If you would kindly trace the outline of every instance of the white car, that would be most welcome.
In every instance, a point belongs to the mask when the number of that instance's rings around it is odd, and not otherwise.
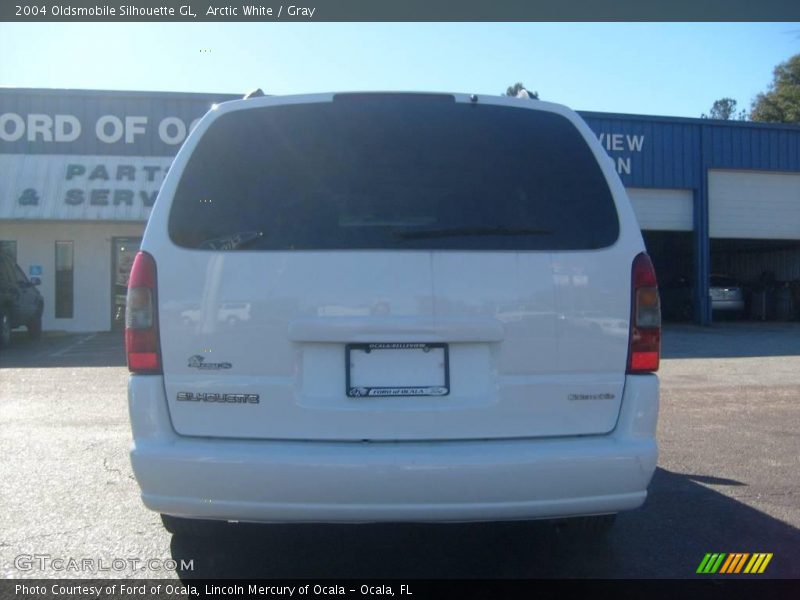
[[[216,105],[201,121],[180,150],[161,189],[131,273],[127,304],[126,330],[133,467],[146,507],[161,513],[170,531],[193,530],[200,520],[266,522],[484,521],[592,516],[607,524],[609,515],[641,506],[658,459],[655,435],[659,398],[660,308],[655,275],[625,190],[592,132],[573,110],[536,100],[461,94],[346,93],[245,99]],[[201,315],[216,315],[233,303],[247,303],[248,319],[234,327],[224,319],[183,319],[186,306],[198,306]]]

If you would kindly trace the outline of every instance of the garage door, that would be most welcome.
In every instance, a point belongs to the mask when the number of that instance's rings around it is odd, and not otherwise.
[[[646,189],[642,188],[628,188],[627,191],[630,198],[641,229],[646,230],[675,231],[691,231],[693,227],[693,195],[691,190]]]
[[[716,238],[782,239],[800,239],[800,175],[785,173],[763,173],[739,171],[709,171],[709,214],[710,236]]]

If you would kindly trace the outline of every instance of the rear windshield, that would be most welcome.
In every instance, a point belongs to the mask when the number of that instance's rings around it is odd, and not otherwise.
[[[605,178],[584,139],[568,120],[558,115],[528,109],[456,103],[450,96],[420,97],[413,96],[340,96],[332,102],[278,106],[236,111],[221,116],[210,126],[190,158],[178,186],[169,217],[169,234],[176,244],[190,248],[218,250],[431,249],[474,250],[556,250],[601,248],[616,242],[619,227],[614,203]]]

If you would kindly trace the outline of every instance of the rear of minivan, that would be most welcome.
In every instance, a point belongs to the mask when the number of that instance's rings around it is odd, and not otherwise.
[[[205,116],[181,148],[160,191],[130,277],[126,324],[133,467],[147,507],[173,517],[264,522],[465,521],[604,515],[641,506],[655,468],[660,312],[655,276],[624,188],[596,139],[579,116],[562,106],[531,100],[450,94],[351,93],[255,98],[218,105]]]

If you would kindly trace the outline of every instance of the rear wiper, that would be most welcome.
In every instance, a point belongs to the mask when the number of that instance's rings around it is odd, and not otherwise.
[[[231,250],[243,248],[262,238],[264,234],[260,231],[243,231],[220,237],[206,240],[202,242],[197,247],[201,249],[222,250]]]
[[[476,227],[461,227],[417,230],[413,231],[399,231],[393,232],[393,237],[401,239],[419,239],[449,237],[466,236],[490,236],[494,235],[511,236],[542,235],[551,235],[554,233],[552,229],[534,228],[518,228],[499,226],[478,226]]]

